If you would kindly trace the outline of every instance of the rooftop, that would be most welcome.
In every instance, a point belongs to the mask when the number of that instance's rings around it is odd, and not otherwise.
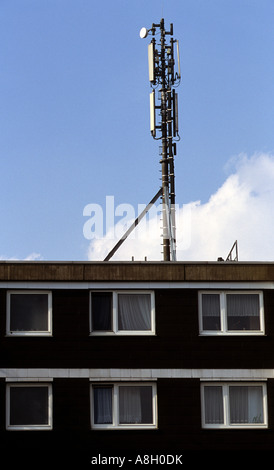
[[[106,262],[50,261],[0,261],[0,281],[70,281],[74,282],[95,281],[137,281],[189,282],[206,281],[241,281],[245,282],[254,281],[274,281],[274,262],[184,262],[144,261],[140,262],[136,261],[128,261],[118,262],[110,261]]]

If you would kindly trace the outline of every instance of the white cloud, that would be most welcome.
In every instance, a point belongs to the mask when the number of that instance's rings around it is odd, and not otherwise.
[[[38,253],[33,252],[31,254],[24,258],[10,257],[0,256],[0,260],[7,261],[36,261],[41,260],[43,259],[41,255]]]
[[[244,154],[233,160],[235,170],[206,204],[198,204],[192,212],[191,237],[191,247],[185,254],[188,259],[215,260],[219,256],[226,257],[233,243],[237,238],[239,249],[239,259],[243,261],[270,261],[274,259],[273,240],[274,221],[272,216],[274,200],[274,156],[267,154],[256,154],[249,158]]]
[[[218,257],[226,258],[235,240],[238,241],[239,261],[274,261],[274,219],[273,215],[274,199],[274,155],[266,153],[258,153],[249,158],[244,153],[228,161],[226,169],[230,173],[224,183],[210,198],[205,204],[198,201],[190,202],[177,210],[177,259],[191,261],[216,261]],[[131,260],[133,255],[135,260],[161,260],[161,224],[158,217],[154,216],[149,225],[149,235],[147,231],[145,222],[141,222],[135,230],[135,235],[124,242],[111,259],[116,260]],[[88,253],[88,260],[103,260],[118,240],[106,238],[90,241]]]
[[[44,258],[38,253],[32,252],[34,253],[32,253],[25,258],[24,259],[24,260],[31,261],[36,261],[41,260]]]

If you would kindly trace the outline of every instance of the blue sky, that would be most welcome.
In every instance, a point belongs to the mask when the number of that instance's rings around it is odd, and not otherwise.
[[[137,209],[138,204],[147,204],[157,191],[160,184],[159,145],[149,136],[149,86],[147,64],[147,48],[150,38],[140,39],[139,31],[142,26],[149,27],[164,17],[167,26],[172,22],[174,26],[174,36],[180,43],[182,82],[178,89],[180,141],[175,161],[176,181],[176,202],[181,206],[195,203],[206,212],[212,209],[212,197],[220,194],[220,189],[229,187],[234,192],[237,185],[225,185],[232,175],[254,175],[249,192],[250,197],[255,194],[256,178],[253,168],[262,168],[260,157],[271,166],[265,165],[257,195],[262,195],[267,177],[270,197],[259,199],[263,204],[260,214],[268,209],[274,200],[271,192],[274,144],[274,60],[274,0],[101,0],[0,0],[0,148],[1,170],[0,201],[0,258],[5,259],[90,260],[90,241],[83,236],[84,217],[83,210],[87,204],[96,203],[104,207],[107,195],[114,196],[116,205],[128,203]],[[228,238],[215,250],[228,250],[236,237],[242,215],[232,227]],[[259,235],[245,256],[250,258],[258,256],[259,242],[263,242],[263,231],[258,232],[258,225],[255,219],[252,225]],[[209,232],[207,240],[197,240],[199,247],[217,244]],[[194,232],[191,252],[182,256],[203,256],[194,244]],[[266,240],[269,251],[262,253],[261,257],[272,258],[270,243]],[[248,225],[246,232],[241,234],[244,245],[252,228]],[[204,249],[204,257],[215,257],[215,251]],[[230,207],[230,216],[234,213],[237,203]],[[216,221],[210,225],[216,234]],[[234,198],[228,192],[226,202]],[[245,211],[251,207],[247,198]],[[94,256],[103,256],[99,249]],[[217,239],[225,239],[219,233]],[[207,224],[204,214],[202,223]],[[216,256],[227,254],[216,252]],[[245,178],[240,187],[246,184]]]

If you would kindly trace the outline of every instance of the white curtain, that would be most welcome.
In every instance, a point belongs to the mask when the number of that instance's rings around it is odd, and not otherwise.
[[[202,306],[203,328],[205,330],[220,330],[220,294],[202,294]]]
[[[94,420],[95,424],[112,424],[112,387],[95,387],[93,391],[94,397]]]
[[[141,398],[141,394],[140,387],[125,386],[123,387],[119,387],[119,420],[121,424],[138,424],[142,423],[142,415]]]
[[[263,405],[262,386],[230,386],[229,389],[230,411],[230,422],[236,424],[263,423],[264,419],[263,414]]]
[[[259,329],[260,325],[260,321],[259,319],[260,315],[259,310],[259,294],[227,294],[227,309],[228,329]]]
[[[205,417],[205,424],[224,424],[223,405],[222,387],[220,386],[205,386],[204,389],[204,395]]]
[[[119,424],[151,424],[153,421],[152,396],[152,386],[119,386]]]
[[[118,294],[118,326],[119,330],[125,330],[146,331],[151,329],[151,298],[150,294]]]

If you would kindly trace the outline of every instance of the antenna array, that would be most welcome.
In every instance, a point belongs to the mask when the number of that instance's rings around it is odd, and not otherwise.
[[[149,33],[153,36],[148,48],[149,81],[153,89],[150,95],[150,129],[152,137],[156,140],[161,140],[160,155],[161,153],[162,188],[163,242],[163,257],[165,261],[176,260],[176,234],[175,211],[175,185],[174,162],[174,155],[176,155],[176,140],[180,139],[178,131],[178,96],[174,88],[179,85],[181,78],[179,52],[179,45],[178,40],[173,40],[173,24],[170,24],[170,31],[165,30],[164,19],[158,24],[153,23],[151,29],[142,28],[140,32],[140,37],[145,38]],[[175,72],[175,54],[177,57],[177,69]],[[158,105],[156,102],[156,89],[158,92]],[[171,36],[168,44],[166,40],[167,36]],[[157,41],[155,36],[159,36],[159,41]]]
[[[176,141],[180,139],[178,131],[178,96],[174,88],[179,85],[181,77],[180,69],[179,48],[178,40],[173,40],[173,24],[170,24],[170,30],[166,31],[163,18],[158,25],[153,23],[151,29],[142,28],[140,32],[140,38],[146,38],[150,33],[153,37],[148,47],[149,81],[153,89],[150,95],[150,128],[152,136],[155,140],[161,140],[160,155],[161,153],[162,185],[154,197],[123,236],[105,258],[104,261],[109,261],[124,241],[145,215],[158,198],[162,197],[163,233],[163,257],[164,261],[176,261],[176,247],[175,200],[175,185],[174,162],[174,155],[176,155]],[[176,47],[177,65],[177,72],[175,69],[174,46]],[[159,104],[156,104],[156,91],[158,88],[158,100]],[[169,44],[166,41],[166,36],[170,36]],[[157,42],[155,36],[159,36],[159,42]]]

